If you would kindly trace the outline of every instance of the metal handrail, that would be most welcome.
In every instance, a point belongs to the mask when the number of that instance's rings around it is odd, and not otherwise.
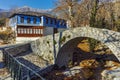
[[[34,71],[30,68],[25,65],[19,61],[10,54],[9,53],[8,51],[4,50],[5,54],[4,52],[4,57],[7,53],[7,56],[11,57],[15,62],[16,60],[16,64],[17,63],[21,66],[25,68],[29,71],[30,71],[42,80],[45,80],[42,76]],[[9,64],[5,64],[9,66],[8,67],[10,70],[10,65]],[[11,73],[11,75],[12,75],[12,74]],[[15,80],[15,79],[14,78],[14,80]]]

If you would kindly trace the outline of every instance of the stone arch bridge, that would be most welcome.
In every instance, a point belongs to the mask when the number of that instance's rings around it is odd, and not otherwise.
[[[61,65],[66,65],[64,64],[68,63],[70,55],[71,54],[74,47],[79,43],[79,39],[77,40],[72,40],[79,37],[87,37],[95,39],[101,42],[107,46],[113,53],[118,59],[120,62],[120,33],[118,32],[113,31],[105,29],[94,28],[90,27],[80,27],[76,28],[64,31],[64,32],[53,35],[55,36],[51,35],[40,38],[37,40],[31,43],[31,45],[32,51],[38,55],[42,56],[45,59],[49,61],[53,61],[54,56],[56,58],[56,64]],[[56,55],[53,56],[53,54],[54,54]],[[66,45],[68,46],[65,46]],[[67,50],[69,51],[66,51]]]
[[[61,67],[68,64],[68,63],[72,56],[73,50],[80,42],[81,38],[79,37],[86,37],[95,39],[101,42],[107,46],[113,53],[120,62],[120,33],[118,32],[113,31],[105,29],[94,28],[90,27],[77,27],[79,28],[70,29],[63,32],[58,33],[54,35],[50,35],[43,37],[40,38],[35,41],[27,43],[28,44],[22,44],[14,45],[10,47],[8,46],[5,48],[3,48],[4,57],[4,61],[6,65],[10,71],[11,72],[15,72],[14,77],[16,77],[17,80],[19,78],[15,76],[18,75],[20,76],[23,74],[19,74],[20,71],[25,70],[25,72],[26,72],[22,78],[30,78],[31,75],[34,77],[35,76],[42,78],[40,79],[44,78],[40,76],[41,74],[46,72],[50,70],[51,70],[54,65],[50,65],[47,63],[54,63]],[[36,59],[37,60],[39,61],[38,56],[41,56],[44,60],[44,62],[45,63],[38,62],[39,64],[36,63]],[[15,73],[16,70],[18,74]],[[43,65],[43,63],[44,64],[44,68]],[[17,66],[17,67],[15,66],[16,64]],[[30,72],[31,74],[29,74]]]

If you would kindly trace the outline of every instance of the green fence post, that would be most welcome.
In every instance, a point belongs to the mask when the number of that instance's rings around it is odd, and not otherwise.
[[[28,69],[27,74],[27,80],[31,80],[30,75],[30,71]]]
[[[21,80],[21,76],[22,78],[21,74],[22,76],[21,72],[22,74],[21,70],[22,72],[21,68],[22,70],[21,65],[19,65],[18,70],[18,74],[17,78],[18,76],[17,80]]]

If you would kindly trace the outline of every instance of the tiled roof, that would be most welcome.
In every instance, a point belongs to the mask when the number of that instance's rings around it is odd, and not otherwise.
[[[57,17],[47,13],[42,13],[36,12],[28,11],[26,12],[21,12],[13,13],[8,17],[10,18],[16,15],[22,15],[35,16],[40,17],[41,16],[45,16],[54,18],[58,18]]]

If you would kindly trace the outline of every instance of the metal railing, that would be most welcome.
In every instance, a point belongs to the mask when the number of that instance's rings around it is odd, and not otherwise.
[[[9,51],[8,53],[5,49],[3,52],[4,52],[3,56],[5,65],[9,71],[11,75],[11,76],[13,79],[14,80],[30,80],[34,78],[37,78],[37,80],[45,80],[41,75],[34,71],[30,68],[23,64],[10,54],[9,55]]]

